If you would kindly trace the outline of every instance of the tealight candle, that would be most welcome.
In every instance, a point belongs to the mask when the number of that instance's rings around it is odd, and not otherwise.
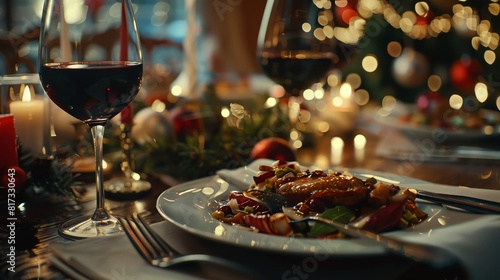
[[[42,150],[44,146],[44,124],[45,126],[44,104],[43,100],[36,99],[31,97],[31,92],[28,85],[26,85],[22,94],[22,100],[12,101],[9,106],[11,114],[14,115],[14,119],[16,131],[23,147],[30,149],[32,157],[37,157],[43,152]]]

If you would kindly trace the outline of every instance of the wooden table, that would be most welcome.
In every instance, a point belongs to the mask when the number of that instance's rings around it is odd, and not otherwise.
[[[366,258],[346,259],[330,258],[318,260],[307,256],[292,255],[239,248],[221,244],[199,238],[186,233],[172,224],[167,224],[168,230],[171,234],[165,238],[174,243],[182,253],[192,253],[199,252],[213,254],[240,261],[266,273],[270,279],[322,279],[326,278],[373,279],[463,279],[461,274],[454,271],[436,271],[412,262],[391,256],[386,256],[375,258]],[[18,252],[16,258],[16,273],[7,276],[7,264],[3,260],[0,266],[2,277],[13,279],[66,279],[66,276],[50,265],[47,260],[51,253],[48,244],[54,241],[66,241],[57,234],[58,224],[75,215],[90,213],[95,207],[95,192],[93,186],[89,186],[87,193],[79,203],[64,200],[44,201],[30,201],[25,204],[22,213],[25,222],[22,228],[17,228],[16,236],[19,241],[18,247],[25,246],[23,250]],[[377,136],[362,132],[367,138],[367,145],[362,159],[356,156],[351,140],[354,134],[344,137],[345,146],[342,155],[343,161],[338,165],[350,168],[363,168],[394,173],[438,183],[492,189],[500,189],[499,179],[500,161],[445,163],[407,162],[376,157],[374,153],[377,142]],[[157,179],[150,178],[153,187],[149,194],[141,198],[133,200],[107,200],[107,206],[114,215],[128,215],[135,211],[145,212],[147,220],[153,223],[163,220],[156,210],[156,197],[169,186]],[[306,165],[317,165],[323,167],[331,165],[330,152],[330,136],[317,139],[317,144],[313,147],[301,149],[298,153],[299,161]],[[224,272],[226,278],[235,276]],[[6,256],[2,249],[2,259]],[[2,248],[6,245],[2,239]],[[140,279],[139,275],[134,279]]]

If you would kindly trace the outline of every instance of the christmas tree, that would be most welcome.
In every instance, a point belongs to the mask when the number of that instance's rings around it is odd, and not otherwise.
[[[384,97],[391,96],[403,102],[417,105],[420,113],[425,113],[419,119],[427,124],[446,126],[456,126],[465,125],[466,120],[462,119],[448,124],[442,119],[443,111],[451,108],[457,115],[467,110],[467,118],[485,108],[497,111],[500,99],[496,90],[500,85],[500,73],[496,57],[500,37],[494,28],[499,28],[499,18],[500,6],[496,0],[461,1],[395,1],[351,0],[349,1],[335,1],[338,26],[336,36],[342,43],[356,48],[340,48],[339,56],[346,62],[342,68],[342,77],[356,72],[362,81],[359,88],[368,93],[370,100],[381,102]]]

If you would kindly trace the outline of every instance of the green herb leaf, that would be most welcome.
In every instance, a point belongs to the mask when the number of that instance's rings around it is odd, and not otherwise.
[[[350,209],[344,206],[336,206],[336,207],[329,209],[325,211],[321,214],[319,216],[323,218],[329,219],[340,223],[347,224],[355,217],[355,213]],[[309,237],[315,237],[331,233],[337,231],[335,227],[321,223],[316,222],[312,227],[309,233]]]

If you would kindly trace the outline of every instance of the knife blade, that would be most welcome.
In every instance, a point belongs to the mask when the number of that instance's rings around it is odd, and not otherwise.
[[[432,202],[438,203],[459,208],[473,213],[484,214],[500,214],[500,203],[492,201],[476,198],[458,195],[440,194],[427,191],[420,191],[420,190],[415,193],[417,198]]]

